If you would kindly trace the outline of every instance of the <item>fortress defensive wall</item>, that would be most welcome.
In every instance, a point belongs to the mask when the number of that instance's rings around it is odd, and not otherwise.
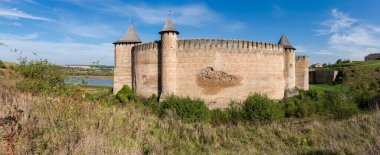
[[[255,92],[268,95],[269,98],[278,99],[296,94],[296,88],[307,90],[309,89],[309,83],[308,58],[305,56],[295,57],[296,49],[290,44],[285,35],[282,36],[278,44],[240,40],[210,39],[177,39],[179,33],[174,27],[172,20],[169,15],[164,27],[160,32],[161,40],[157,41],[142,43],[135,30],[132,24],[124,36],[115,43],[115,59],[114,82],[113,92],[116,93],[125,85],[132,87],[138,94],[144,97],[148,97],[155,94],[162,98],[168,95],[173,94],[180,96],[186,96],[204,99],[210,108],[221,108],[228,107],[228,103],[232,100],[240,100],[246,98],[251,92]]]

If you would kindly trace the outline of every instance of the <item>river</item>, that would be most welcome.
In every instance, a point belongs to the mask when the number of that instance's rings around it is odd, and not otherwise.
[[[82,84],[92,85],[97,86],[107,86],[112,87],[113,85],[113,79],[111,78],[84,78],[73,77],[69,78],[65,78],[65,83]]]

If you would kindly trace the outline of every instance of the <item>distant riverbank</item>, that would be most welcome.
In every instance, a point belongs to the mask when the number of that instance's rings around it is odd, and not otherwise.
[[[99,79],[111,79],[114,77],[112,76],[68,76],[68,78],[84,78]]]

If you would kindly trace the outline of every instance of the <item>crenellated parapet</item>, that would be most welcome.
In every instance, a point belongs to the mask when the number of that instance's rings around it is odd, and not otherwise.
[[[265,50],[269,51],[273,50],[280,51],[284,51],[284,50],[283,46],[271,43],[253,41],[241,40],[216,39],[178,39],[177,42],[177,49],[181,50],[182,49],[193,49],[191,48],[197,49],[204,48],[213,49],[217,48],[222,49],[241,49],[250,51],[251,50]],[[133,53],[134,52],[153,50],[158,50],[158,46],[159,42],[157,41],[153,41],[151,42],[147,42],[141,43],[134,45],[133,49]]]
[[[151,42],[146,42],[138,44],[137,44],[133,47],[133,51],[136,52],[142,51],[153,50],[158,50],[158,43],[153,41]]]
[[[309,58],[306,56],[296,56],[296,60],[304,60]]]
[[[211,38],[191,38],[177,39],[179,32],[175,27],[169,15],[163,29],[159,32],[160,36],[159,40],[142,43],[135,30],[133,24],[126,34],[114,43],[115,47],[114,93],[116,93],[125,85],[132,87],[138,94],[147,97],[156,94],[160,100],[171,94],[196,98],[201,98],[205,100],[210,108],[219,108],[228,107],[229,100],[243,100],[249,93],[254,92],[268,95],[269,98],[276,99],[293,96],[297,91],[296,87],[300,89],[308,90],[308,56],[295,56],[296,52],[296,48],[292,46],[284,34],[277,44],[250,40]]]
[[[178,49],[191,48],[222,48],[229,49],[236,48],[240,49],[257,50],[255,49],[264,50],[283,50],[284,48],[280,45],[275,44],[271,43],[260,42],[243,40],[220,39],[180,39],[178,40],[177,41]]]

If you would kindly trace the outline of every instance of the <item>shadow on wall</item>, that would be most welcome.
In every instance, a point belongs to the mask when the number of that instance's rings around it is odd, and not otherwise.
[[[158,90],[157,90],[158,95],[157,95],[159,99],[161,99],[162,91],[162,51],[161,46],[162,48],[161,41],[154,41],[157,43],[158,47],[157,46],[158,50],[157,55],[158,60],[157,64],[158,62],[157,72],[158,74],[157,79],[158,77],[157,84]]]

